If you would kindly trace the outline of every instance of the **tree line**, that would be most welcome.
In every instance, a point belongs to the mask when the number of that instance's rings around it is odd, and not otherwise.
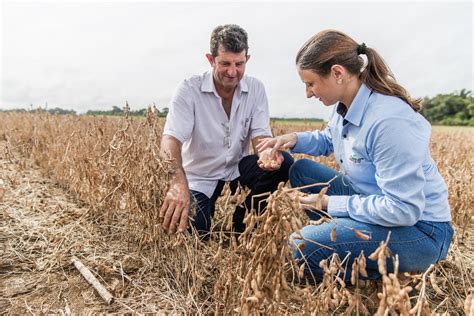
[[[130,116],[144,116],[147,112],[148,108],[143,108],[135,111],[128,109],[127,106],[125,108],[121,108],[113,105],[112,110],[104,111],[94,110],[90,110],[85,113],[85,115],[100,116],[104,115],[107,116],[122,116],[125,114],[125,110]],[[166,107],[161,110],[156,109],[156,111],[160,117],[166,117],[166,116],[168,112],[168,108]]]
[[[474,99],[471,91],[464,89],[460,91],[449,94],[439,94],[432,98],[424,98],[421,114],[425,116],[433,125],[453,125],[474,126]]]
[[[137,110],[131,110],[127,107],[121,108],[117,106],[113,106],[111,110],[89,110],[83,115],[100,116],[124,116],[126,111],[129,116],[145,116],[148,109],[144,108]],[[31,105],[29,110],[23,108],[17,109],[12,109],[6,110],[0,109],[0,112],[31,113],[38,113],[43,112],[49,113],[55,115],[77,115],[77,112],[75,110],[63,109],[59,107],[52,108],[42,107],[33,108]],[[166,117],[168,111],[168,107],[164,107],[161,111],[155,108],[158,116],[162,117]]]
[[[49,109],[46,109],[41,107],[35,108],[31,107],[30,110],[28,110],[24,108],[8,109],[9,110],[0,109],[0,112],[4,112],[25,113],[36,113],[47,112],[51,114],[60,115],[71,115],[69,114],[76,115],[76,111],[72,110],[64,109],[57,107]]]
[[[450,94],[439,94],[432,98],[424,97],[421,113],[431,124],[438,125],[451,125],[474,126],[474,99],[471,90],[462,89],[458,93],[457,91]],[[111,110],[89,110],[84,115],[123,116],[126,112],[131,116],[143,116],[147,113],[147,108],[140,109],[134,111],[130,110],[128,104],[123,108],[114,105]],[[64,109],[57,107],[49,109],[40,107],[35,109],[31,106],[30,110],[21,109],[3,110],[0,109],[0,112],[36,112],[41,111],[59,115],[71,114],[76,115],[76,111]],[[169,109],[166,107],[157,112],[159,116],[166,117]],[[298,118],[293,118],[290,120],[305,120]]]

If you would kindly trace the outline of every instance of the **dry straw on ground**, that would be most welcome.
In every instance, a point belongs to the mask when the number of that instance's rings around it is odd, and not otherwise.
[[[233,195],[227,187],[219,199],[210,242],[202,243],[193,235],[166,235],[161,228],[158,213],[166,188],[169,163],[159,157],[159,145],[163,123],[151,109],[145,119],[63,116],[45,114],[0,114],[0,203],[2,214],[0,237],[0,310],[13,314],[29,312],[37,313],[118,312],[166,312],[208,314],[300,313],[305,314],[405,314],[426,315],[439,313],[462,314],[473,310],[472,295],[474,259],[472,246],[473,162],[474,133],[470,131],[435,131],[432,140],[433,156],[449,186],[449,196],[456,233],[448,258],[422,274],[402,277],[385,269],[386,260],[392,260],[396,268],[398,258],[389,256],[390,241],[381,244],[374,254],[353,254],[354,258],[333,256],[319,265],[326,272],[323,281],[314,283],[303,275],[305,265],[293,261],[288,242],[289,235],[309,223],[297,200],[289,197],[288,192],[283,186],[268,197],[269,204],[264,214],[252,210],[246,220],[248,228],[239,239],[227,232],[233,207],[242,202],[248,192],[242,190]],[[115,302],[108,306],[80,276],[70,262],[74,255],[86,265],[114,296]],[[383,279],[378,282],[363,281],[366,260],[377,260]],[[274,134],[315,128],[309,125],[305,126],[273,125]],[[346,283],[343,276],[349,263],[352,268],[351,283]],[[333,158],[312,158],[334,166]],[[362,231],[359,238],[367,238]]]

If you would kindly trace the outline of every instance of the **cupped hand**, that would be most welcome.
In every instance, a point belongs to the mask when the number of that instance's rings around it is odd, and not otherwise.
[[[277,150],[274,154],[272,148],[268,148],[266,149],[265,149],[259,153],[259,159],[257,162],[258,166],[262,169],[268,171],[274,171],[279,169],[284,160],[284,158],[281,152]]]
[[[190,203],[190,193],[186,182],[180,181],[175,181],[177,182],[171,183],[160,210],[160,216],[164,230],[170,233],[174,233],[177,229],[178,232],[184,232],[187,228]]]

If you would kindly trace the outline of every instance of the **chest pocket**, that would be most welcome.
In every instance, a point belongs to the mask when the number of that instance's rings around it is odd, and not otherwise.
[[[375,167],[372,162],[366,159],[365,157],[352,153],[347,160],[346,171],[348,175],[353,181],[361,183],[371,183],[375,181]]]
[[[250,117],[246,118],[243,118],[240,122],[239,127],[241,128],[240,137],[240,141],[243,142],[248,136],[250,127],[251,119]]]

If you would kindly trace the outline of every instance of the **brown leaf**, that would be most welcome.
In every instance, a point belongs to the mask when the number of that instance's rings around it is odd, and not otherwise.
[[[325,187],[321,189],[316,199],[316,202],[314,204],[316,209],[318,210],[322,210],[322,199],[323,197],[326,193],[328,189],[328,187]]]
[[[304,275],[305,263],[303,263],[299,268],[298,273],[298,277],[301,279],[303,279]]]
[[[377,260],[379,252],[383,249],[379,246],[368,258],[371,260],[375,260],[373,261]]]
[[[300,250],[304,249],[306,246],[307,245],[303,242],[297,244],[297,249]]]
[[[334,228],[331,230],[331,234],[330,237],[332,242],[336,242],[337,237],[336,228]]]
[[[352,286],[356,284],[356,280],[358,267],[357,260],[354,260],[353,264],[352,265],[351,278],[350,278]]]
[[[329,187],[327,186],[323,188],[322,188],[319,193],[318,196],[319,199],[323,199],[322,198],[327,192]]]
[[[330,218],[326,217],[321,217],[320,219],[316,220],[317,221],[311,220],[309,221],[309,225],[320,225],[327,222],[330,222]]]
[[[435,271],[430,274],[430,282],[433,288],[437,294],[442,296],[446,294],[440,289],[440,288],[437,283]]]
[[[2,201],[5,193],[5,189],[4,187],[0,187],[0,202]]]
[[[367,240],[366,241],[371,239],[372,238],[368,235],[363,233],[359,230],[358,229],[354,229],[354,232],[357,237],[363,240]]]
[[[361,253],[358,258],[359,272],[362,276],[367,278],[368,276],[366,269],[366,260],[363,249],[361,252]]]
[[[258,304],[259,301],[257,297],[255,296],[250,296],[252,297],[247,297],[246,300],[246,302],[249,302],[254,304]]]

